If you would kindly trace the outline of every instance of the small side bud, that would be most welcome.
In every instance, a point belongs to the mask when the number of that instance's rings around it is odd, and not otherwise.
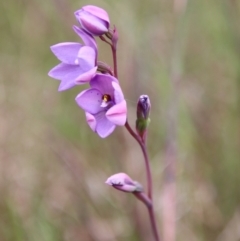
[[[118,173],[109,177],[105,183],[115,188],[116,189],[120,190],[120,191],[133,193],[137,192],[141,192],[143,191],[143,187],[137,182],[132,180],[127,174],[123,173]]]
[[[113,76],[113,74],[114,76],[113,71],[110,66],[103,62],[99,61],[97,63],[98,68],[97,69],[98,71],[105,74],[106,73],[107,73]]]
[[[118,32],[116,27],[115,25],[113,29],[109,29],[109,31],[104,35],[111,40],[113,49],[117,50],[115,49],[117,49],[117,45],[119,37]]]
[[[137,105],[137,116],[136,125],[136,129],[140,137],[143,138],[145,137],[146,131],[150,121],[149,115],[150,113],[151,105],[149,97],[146,95],[141,95],[139,98]]]

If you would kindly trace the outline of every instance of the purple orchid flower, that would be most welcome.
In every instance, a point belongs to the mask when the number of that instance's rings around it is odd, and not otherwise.
[[[121,89],[117,79],[110,75],[102,74],[97,73],[94,77],[90,82],[91,88],[86,90],[82,92],[76,97],[76,101],[79,106],[85,111],[87,121],[91,129],[97,133],[100,137],[104,138],[111,134],[114,130],[117,125],[122,126],[126,123],[127,113],[126,101],[125,100]]]
[[[97,60],[97,46],[94,38],[83,30],[75,26],[73,28],[76,33],[81,37],[85,45],[79,43],[73,42],[67,42],[61,43],[51,46],[51,50],[56,57],[62,62],[55,67],[47,74],[51,77],[61,81],[58,91],[63,91],[71,88],[76,85],[84,84],[90,81],[95,74],[97,70],[96,62]]]
[[[109,185],[114,187],[114,188],[124,192],[142,192],[143,190],[142,186],[137,182],[132,180],[127,174],[123,173],[118,173],[109,177],[105,183]]]
[[[95,6],[89,5],[83,7],[79,10],[75,12],[75,16],[78,21],[83,29],[89,33],[96,36],[100,36],[108,32],[109,27],[110,23],[109,17],[107,13],[104,9]]]

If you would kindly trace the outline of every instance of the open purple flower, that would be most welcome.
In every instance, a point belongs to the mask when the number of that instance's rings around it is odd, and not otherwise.
[[[108,32],[110,21],[109,22],[109,17],[107,13],[104,9],[95,6],[89,5],[83,7],[79,10],[75,12],[75,16],[76,18],[79,22],[82,28],[89,33],[93,35],[98,36],[102,35]]]
[[[111,134],[115,130],[116,125],[122,126],[126,123],[127,111],[126,102],[123,95],[122,91],[118,83],[118,80],[110,75],[102,74],[96,74],[90,82],[91,88],[86,90],[82,92],[76,97],[76,101],[79,106],[85,111],[87,121],[91,129],[96,132],[100,137],[104,138]]]
[[[105,183],[121,191],[128,192],[142,192],[143,190],[142,186],[137,182],[132,180],[127,174],[123,173],[118,173],[109,177]]]
[[[97,56],[97,46],[95,41],[93,37],[84,31],[75,26],[74,25],[74,30],[82,39],[85,45],[79,43],[73,42],[67,42],[61,43],[51,46],[51,49],[54,54],[61,62],[61,63],[54,67],[48,74],[51,77],[61,81],[58,91],[63,91],[71,88],[76,85],[84,84],[90,81],[95,74],[97,70],[96,62]]]

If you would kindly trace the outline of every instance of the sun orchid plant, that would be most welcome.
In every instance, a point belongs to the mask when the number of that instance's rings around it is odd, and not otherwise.
[[[49,76],[60,81],[58,91],[65,91],[75,86],[85,84],[90,86],[77,95],[75,99],[77,104],[85,113],[87,122],[90,128],[102,138],[106,138],[115,130],[116,126],[125,126],[129,133],[133,136],[140,146],[142,151],[145,162],[147,181],[147,191],[146,194],[141,184],[132,180],[126,173],[118,173],[111,176],[107,179],[106,183],[116,189],[127,193],[131,193],[146,205],[149,213],[150,221],[154,237],[156,241],[160,241],[157,228],[153,209],[152,186],[152,180],[147,149],[146,148],[146,141],[147,129],[150,121],[149,117],[151,105],[148,95],[141,95],[138,100],[136,111],[136,132],[131,128],[127,120],[127,106],[125,98],[118,79],[117,62],[117,51],[118,33],[116,27],[111,28],[108,14],[105,10],[96,6],[88,5],[78,10],[74,13],[79,26],[73,26],[74,32],[81,38],[83,43],[73,42],[69,42],[59,43],[51,46],[51,50],[60,62],[60,63],[49,71]],[[95,39],[98,38],[110,46],[112,51],[113,63],[113,70],[108,64],[98,60],[98,47]]]

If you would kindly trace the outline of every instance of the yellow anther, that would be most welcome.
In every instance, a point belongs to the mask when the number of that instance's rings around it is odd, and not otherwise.
[[[105,102],[107,102],[111,100],[111,97],[109,95],[105,94],[102,96],[102,100]]]

